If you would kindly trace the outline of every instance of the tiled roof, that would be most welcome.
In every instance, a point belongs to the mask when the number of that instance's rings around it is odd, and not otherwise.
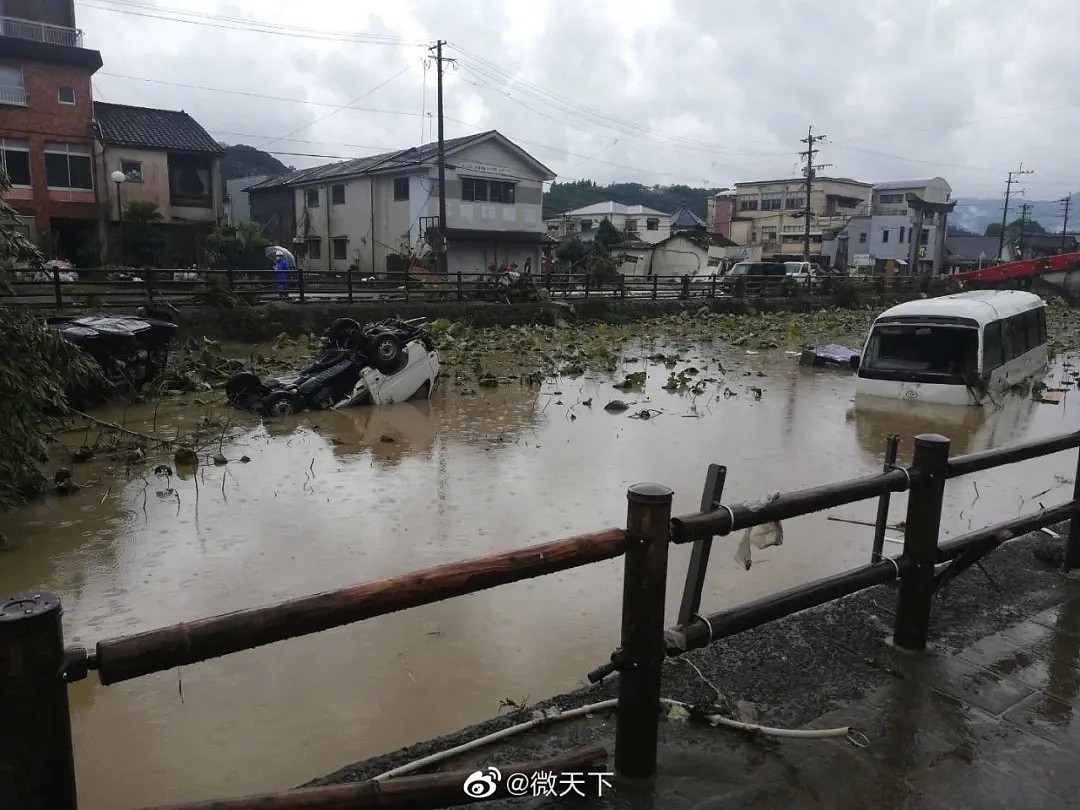
[[[437,141],[419,146],[295,171],[275,177],[251,187],[247,191],[261,191],[290,186],[299,186],[333,179],[357,176],[371,172],[413,167],[435,160],[438,152]],[[444,146],[448,157],[447,165],[452,168],[453,162],[450,153],[473,143],[495,136],[508,143],[552,177],[553,173],[495,130],[491,130],[480,133],[444,140]]]
[[[224,149],[187,112],[94,102],[94,115],[97,133],[105,144],[135,147],[147,149],[205,153],[221,153]]]
[[[605,201],[592,204],[566,212],[568,216],[574,217],[583,216],[595,216],[607,214],[618,215],[636,215],[666,217],[670,214],[642,205],[629,205],[611,201]]]
[[[671,216],[671,226],[674,228],[701,228],[705,227],[705,222],[695,214],[683,203]]]

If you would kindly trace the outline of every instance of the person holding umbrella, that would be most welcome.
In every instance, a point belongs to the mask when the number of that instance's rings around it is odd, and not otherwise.
[[[288,274],[292,266],[292,254],[287,250],[279,246],[273,246],[266,249],[266,255],[274,264],[276,288],[279,300],[287,298],[287,288]]]

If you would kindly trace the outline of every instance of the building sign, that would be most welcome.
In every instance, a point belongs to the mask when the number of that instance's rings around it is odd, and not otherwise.
[[[515,171],[507,167],[493,165],[470,161],[455,161],[454,164],[459,172],[472,173],[487,176],[495,176],[513,178],[517,177]]]

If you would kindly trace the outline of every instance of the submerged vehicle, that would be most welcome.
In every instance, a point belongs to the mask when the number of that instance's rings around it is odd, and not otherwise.
[[[137,389],[163,372],[168,361],[168,350],[178,331],[177,324],[154,318],[119,315],[52,316],[45,321],[48,327],[55,330],[66,340],[90,355],[98,363],[114,394]]]
[[[1047,363],[1045,302],[1035,294],[1019,291],[977,291],[903,303],[883,312],[874,322],[859,362],[856,395],[958,405],[979,405],[1042,371]]]
[[[390,404],[429,396],[439,372],[439,360],[433,339],[422,327],[423,318],[410,321],[390,320],[362,326],[353,319],[338,319],[324,333],[325,348],[309,365],[294,375],[262,380],[252,372],[240,371],[226,382],[226,394],[231,405],[243,410],[259,412],[269,416],[286,416],[305,410],[319,410],[365,404]]]

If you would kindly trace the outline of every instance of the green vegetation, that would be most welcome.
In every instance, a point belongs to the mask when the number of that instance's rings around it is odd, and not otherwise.
[[[705,218],[707,200],[720,189],[702,188],[679,185],[649,187],[638,183],[613,183],[602,186],[588,179],[564,183],[554,182],[544,197],[544,206],[562,212],[609,200],[629,205],[642,205],[672,214],[684,201],[690,210],[700,217]]]
[[[139,266],[153,266],[157,264],[161,253],[167,242],[166,236],[160,225],[163,219],[156,202],[144,200],[132,200],[124,208],[123,236],[126,261],[135,263]]]
[[[1045,234],[1046,230],[1037,220],[1028,219],[1025,224],[1022,218],[1017,218],[1008,224],[1005,230],[1007,239],[1013,240],[1018,238],[1021,232],[1021,228],[1023,225],[1023,231],[1026,235]],[[985,229],[984,236],[991,237],[999,237],[1002,232],[1002,227],[1000,223],[991,223]]]
[[[221,173],[223,182],[238,178],[260,175],[276,175],[291,171],[292,167],[286,165],[270,154],[248,145],[237,144],[225,147],[221,162]]]

